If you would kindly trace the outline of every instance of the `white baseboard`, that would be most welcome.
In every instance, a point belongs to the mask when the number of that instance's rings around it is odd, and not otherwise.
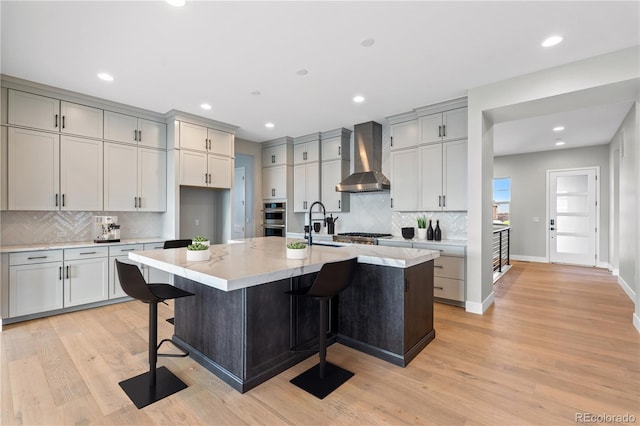
[[[633,316],[633,324],[637,331],[640,333],[640,316],[636,313],[634,313]]]
[[[618,283],[623,290],[632,301],[635,306],[636,295],[635,291],[628,285],[622,277],[618,275]]]
[[[474,302],[468,301],[465,302],[465,310],[468,312],[481,315],[484,314],[489,307],[494,304],[494,300],[495,296],[493,290],[488,297],[481,303]]]
[[[598,262],[596,266],[598,268],[606,269],[610,271],[611,271],[611,266],[606,262]]]
[[[510,255],[510,260],[522,261],[531,262],[545,263],[549,263],[548,259],[545,257],[528,256],[518,255]]]

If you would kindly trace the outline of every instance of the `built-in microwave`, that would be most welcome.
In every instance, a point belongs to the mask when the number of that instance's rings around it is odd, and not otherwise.
[[[262,211],[263,213],[263,222],[264,236],[279,236],[284,237],[286,233],[286,202],[276,202],[274,203],[265,203]]]

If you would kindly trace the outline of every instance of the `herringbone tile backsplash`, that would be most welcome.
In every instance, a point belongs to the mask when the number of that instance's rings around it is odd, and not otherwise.
[[[121,226],[121,239],[134,238],[149,238],[161,236],[162,224],[162,213],[134,212],[65,212],[33,211],[5,211],[0,214],[0,244],[9,245],[72,242],[92,241],[96,237],[93,233],[93,215],[107,215],[118,216],[118,222]]]

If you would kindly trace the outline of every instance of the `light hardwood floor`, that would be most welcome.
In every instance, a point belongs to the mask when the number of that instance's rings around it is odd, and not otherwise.
[[[597,415],[633,415],[640,424],[640,336],[632,325],[633,304],[606,270],[517,262],[496,286],[495,306],[482,316],[465,313],[463,309],[435,304],[436,338],[405,368],[397,367],[335,343],[328,349],[328,359],[356,373],[352,379],[322,401],[289,384],[289,380],[318,361],[315,355],[245,394],[239,394],[189,358],[163,358],[159,361],[188,383],[188,389],[138,411],[118,386],[118,382],[147,370],[147,305],[131,302],[6,326],[1,337],[1,424],[195,424],[218,425],[415,424],[464,425],[575,424],[576,413],[588,412]],[[159,320],[159,337],[171,336],[172,325]],[[159,306],[161,319],[172,316],[171,307]]]

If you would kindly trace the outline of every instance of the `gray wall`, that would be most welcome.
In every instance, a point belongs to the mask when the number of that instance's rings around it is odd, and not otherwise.
[[[263,203],[261,190],[262,186],[262,149],[261,144],[254,142],[237,138],[235,140],[235,153],[238,157],[235,163],[235,166],[245,165],[246,169],[245,173],[246,187],[246,203],[247,201],[246,215],[251,218],[251,223],[247,224],[245,231],[246,236],[262,236],[262,230],[261,226],[262,222],[261,214],[262,204]],[[238,154],[245,156],[243,160]],[[248,163],[252,164],[250,169]]]
[[[547,256],[546,237],[548,230],[546,222],[547,212],[547,170],[600,166],[598,181],[600,192],[598,262],[607,262],[609,247],[609,145],[601,145],[592,147],[576,148],[498,157],[494,157],[494,177],[511,177],[511,187],[510,222],[512,228],[511,235],[511,255],[536,258],[541,260]],[[540,222],[533,222],[533,217],[538,217]]]
[[[258,218],[254,217],[255,211],[255,200],[254,157],[250,155],[236,153],[235,158],[235,168],[245,167],[245,237],[248,238],[261,235],[255,235],[255,223]]]
[[[229,215],[224,214],[225,207],[229,202],[228,198],[229,190],[219,190],[203,188],[196,188],[181,186],[180,191],[180,238],[188,239],[200,235],[209,238],[211,243],[225,243],[228,238],[224,233],[225,227],[230,226],[227,222]]]

